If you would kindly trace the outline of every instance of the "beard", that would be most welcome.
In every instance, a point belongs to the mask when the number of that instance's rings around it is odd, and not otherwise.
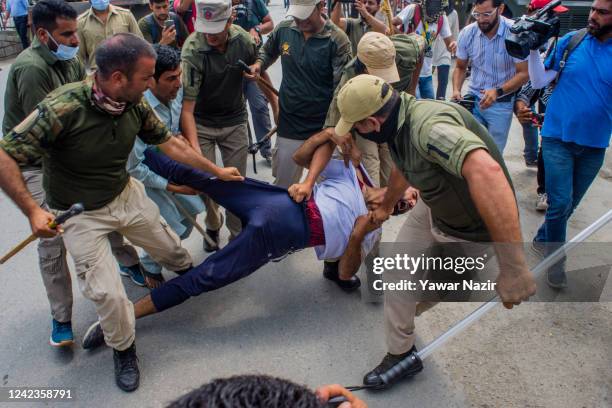
[[[593,20],[589,18],[587,29],[588,33],[597,38],[600,38],[608,34],[612,31],[612,25],[601,26]]]
[[[496,15],[495,19],[491,22],[486,23],[482,23],[478,22],[478,26],[482,33],[484,34],[488,34],[497,24],[499,20],[499,15]]]

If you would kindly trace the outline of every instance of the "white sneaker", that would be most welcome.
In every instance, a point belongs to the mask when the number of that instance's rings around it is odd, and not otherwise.
[[[545,212],[548,208],[547,195],[546,193],[540,193],[539,192],[538,197],[536,204],[536,210],[541,212]]]

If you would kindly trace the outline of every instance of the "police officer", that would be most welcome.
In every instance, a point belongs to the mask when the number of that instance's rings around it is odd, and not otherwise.
[[[77,281],[84,296],[94,302],[101,323],[84,335],[83,347],[87,349],[104,342],[113,348],[116,384],[124,391],[134,391],[140,383],[135,344],[135,330],[133,306],[127,297],[119,276],[119,270],[111,255],[106,234],[119,230],[132,242],[146,250],[156,261],[173,271],[181,271],[191,267],[192,261],[186,250],[181,247],[179,238],[160,217],[158,208],[146,195],[141,183],[129,177],[125,166],[137,134],[146,143],[155,144],[168,156],[214,174],[225,180],[243,180],[236,168],[219,168],[175,137],[157,117],[149,105],[142,100],[142,95],[151,83],[155,70],[156,56],[152,46],[139,37],[127,33],[116,35],[101,43],[97,50],[96,61],[98,68],[94,76],[84,81],[62,86],[45,98],[30,115],[0,141],[0,186],[29,219],[33,233],[39,237],[54,237],[59,231],[48,226],[54,215],[76,202],[82,202],[86,211],[63,224],[64,242],[75,263]],[[27,190],[17,163],[31,164],[43,155],[44,188],[51,213],[40,207]]]
[[[336,134],[345,135],[353,128],[365,137],[378,143],[389,143],[394,164],[387,190],[381,204],[370,212],[370,221],[380,224],[389,217],[396,203],[410,186],[419,190],[421,198],[410,213],[397,241],[410,243],[411,251],[419,255],[438,243],[499,242],[518,245],[495,246],[499,266],[496,289],[505,305],[510,308],[535,293],[535,282],[526,265],[521,244],[522,240],[518,210],[509,175],[499,151],[487,131],[462,107],[440,101],[418,100],[406,93],[399,93],[379,78],[369,75],[362,75],[351,79],[338,94],[338,106],[341,116],[335,130]],[[417,307],[409,291],[385,291],[385,324],[388,353],[380,364],[365,376],[364,383],[371,386],[384,388],[401,378],[418,373],[423,368],[420,360],[414,357],[414,318]],[[390,276],[394,280],[408,277],[414,272],[405,270]]]
[[[250,64],[254,62],[256,54],[255,43],[249,34],[233,23],[231,0],[196,0],[197,16],[195,27],[196,31],[189,36],[183,47],[182,57],[184,97],[181,118],[181,126],[183,134],[196,150],[200,151],[210,161],[215,162],[215,148],[219,147],[224,165],[237,167],[242,174],[246,172],[248,137],[248,122],[243,87],[243,70],[237,65],[238,59]],[[208,253],[219,249],[219,232],[224,220],[216,203],[204,196],[207,212],[205,223],[208,234],[215,241],[214,245],[205,241],[204,248]],[[227,226],[232,237],[237,236],[241,229],[241,221],[232,214],[227,214]]]

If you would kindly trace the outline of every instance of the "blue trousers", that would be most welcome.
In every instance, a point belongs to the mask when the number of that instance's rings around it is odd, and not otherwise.
[[[438,82],[436,94],[436,99],[441,100],[446,100],[446,94],[448,83],[450,67],[449,65],[441,65],[436,67],[437,73]]]
[[[248,102],[256,138],[257,141],[261,141],[266,134],[270,131],[271,127],[270,114],[269,115],[268,101],[263,93],[255,81],[244,80],[244,93]],[[260,148],[261,155],[265,157],[271,155],[271,144],[269,140]]]
[[[480,110],[479,106],[480,100],[480,95],[475,95],[475,107],[473,113],[474,116],[482,125],[486,127],[493,139],[502,154],[506,145],[511,124],[513,113],[514,100],[505,102],[495,102],[488,108],[484,110]]]
[[[246,179],[242,182],[224,182],[209,174],[178,163],[165,156],[147,149],[144,162],[151,170],[172,182],[181,185],[187,185],[206,194],[241,220],[242,232],[224,247],[210,256],[201,264],[151,292],[151,297],[157,311],[161,311],[181,303],[193,296],[220,288],[247,276],[269,262],[282,257],[293,251],[307,247],[310,234],[304,210],[304,203],[294,203],[285,189],[252,179]]]
[[[524,148],[523,155],[526,162],[533,162],[537,160],[538,156],[538,128],[529,124],[522,124],[523,135],[524,143]]]
[[[24,50],[29,47],[30,43],[28,36],[28,28],[27,24],[28,16],[26,15],[21,16],[13,17],[14,24]]]
[[[417,96],[420,99],[434,99],[433,79],[432,75],[427,77],[419,77]]]

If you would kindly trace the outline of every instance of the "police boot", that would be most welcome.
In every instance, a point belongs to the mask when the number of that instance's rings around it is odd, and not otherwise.
[[[137,389],[139,385],[139,379],[140,375],[138,365],[138,359],[136,353],[135,342],[130,347],[125,350],[121,351],[114,349],[113,354],[115,374],[115,378],[117,386],[124,391],[131,392]]]
[[[363,385],[377,389],[384,389],[389,387],[400,379],[413,376],[423,369],[423,365],[421,360],[417,354],[417,350],[414,345],[408,352],[400,355],[387,354],[378,366],[364,376]]]

